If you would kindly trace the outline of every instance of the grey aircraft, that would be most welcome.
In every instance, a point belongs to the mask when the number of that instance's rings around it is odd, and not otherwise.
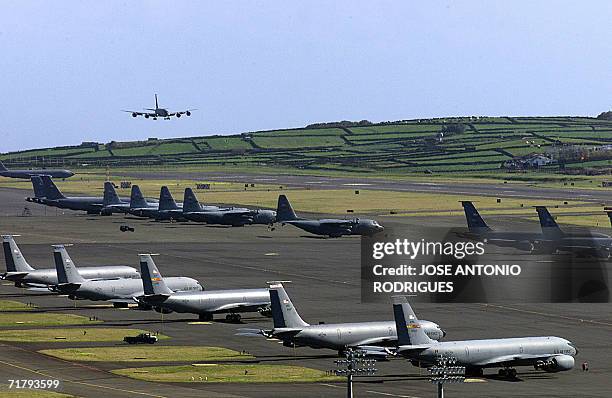
[[[177,221],[186,219],[183,216],[182,204],[177,204],[167,186],[162,186],[160,190],[159,203],[155,206],[147,205],[147,207],[138,207],[139,203],[136,203],[134,207],[130,209],[130,214],[131,214],[141,217],[151,218],[159,221],[162,220],[173,220]]]
[[[54,183],[50,176],[46,175],[40,176],[32,176],[31,179],[34,188],[35,196],[26,198],[26,201],[63,209],[78,210],[85,211],[89,214],[100,214],[104,205],[104,197],[87,197],[83,196],[77,197],[68,197],[64,196]]]
[[[127,307],[128,303],[133,303],[135,298],[144,295],[144,291],[142,279],[125,279],[121,278],[100,280],[92,279],[86,279],[82,276],[69,256],[63,245],[56,245],[54,248],[54,256],[58,279],[58,284],[51,289],[67,295],[71,299],[82,299],[106,301],[112,302],[115,307]],[[168,288],[174,291],[201,291],[202,287],[197,280],[186,277],[167,277]]]
[[[499,375],[503,377],[516,378],[516,366],[532,366],[537,370],[542,370],[546,372],[555,372],[571,370],[574,365],[574,358],[578,351],[575,345],[566,339],[550,336],[452,341],[438,342],[429,338],[420,324],[414,312],[408,303],[405,297],[393,297],[393,307],[398,337],[398,345],[396,353],[410,360],[414,366],[429,367],[435,364],[440,356],[454,357],[457,361],[457,365],[466,366],[466,373],[472,375],[482,375],[485,368],[500,368]]]
[[[36,269],[29,264],[16,243],[14,239],[14,235],[3,235],[3,246],[7,272],[2,275],[3,279],[13,281],[17,287],[41,287],[49,285],[58,285],[57,273],[55,268],[45,269]],[[140,276],[137,270],[128,266],[92,266],[80,268],[80,272],[83,277],[89,279],[135,278],[139,281]]]
[[[110,215],[114,213],[126,213],[130,206],[129,200],[121,199],[118,195],[112,182],[106,181],[104,184],[103,204],[100,213],[102,215]]]
[[[198,314],[200,320],[207,321],[213,320],[213,314],[227,314],[225,319],[235,322],[239,322],[241,318],[240,313],[251,312],[257,312],[263,315],[270,315],[270,298],[267,289],[237,289],[202,291],[185,291],[173,292],[157,268],[150,254],[140,254],[140,261],[141,276],[144,288],[144,294],[136,297],[136,301],[151,306],[159,312],[173,312]]]
[[[468,227],[468,233],[464,234],[458,234],[464,237],[483,241],[490,244],[502,247],[512,247],[523,251],[534,252],[546,252],[550,251],[549,245],[542,233],[514,232],[496,231],[489,227],[483,219],[474,205],[471,201],[461,201],[465,214]]]
[[[159,108],[157,94],[155,94],[155,108],[146,108],[144,109],[150,112],[145,112],[125,110],[123,111],[126,112],[131,113],[132,117],[136,118],[138,116],[144,116],[146,119],[151,118],[156,121],[158,117],[160,117],[166,120],[170,120],[170,118],[174,116],[180,118],[182,115],[191,116],[191,112],[196,109],[188,109],[184,111],[179,111],[171,112],[164,108]]]
[[[0,176],[5,177],[14,178],[29,179],[33,176],[38,175],[48,175],[54,178],[68,178],[74,175],[73,171],[62,169],[49,169],[27,170],[28,169],[20,170],[10,170],[6,168],[4,164],[0,161]]]
[[[349,348],[360,348],[372,356],[379,356],[386,357],[390,352],[386,347],[395,347],[397,343],[396,325],[394,321],[322,324],[312,325],[305,322],[300,316],[292,303],[281,282],[271,282],[269,290],[274,328],[270,330],[248,329],[241,329],[238,334],[247,336],[262,335],[268,338],[275,338],[281,340],[284,346],[290,347],[299,346],[306,346],[317,349],[322,348],[337,350],[340,355]],[[429,337],[436,341],[444,337],[445,333],[437,324],[424,320],[418,323]]]
[[[315,220],[298,218],[289,201],[285,195],[279,195],[277,209],[277,214],[276,221],[285,224],[290,224],[295,226],[312,234],[321,235],[332,237],[339,237],[345,235],[372,235],[385,229],[376,220],[355,218],[351,220],[341,219],[323,219]]]
[[[545,206],[535,206],[537,211],[542,231],[544,237],[555,251],[566,252],[570,252],[582,255],[601,258],[610,258],[612,250],[612,237],[606,234],[588,231],[584,232],[567,232],[562,230],[556,222]]]
[[[147,217],[155,211],[159,210],[159,202],[151,202],[147,201],[143,195],[138,185],[132,185],[129,206],[126,210],[124,206],[119,207],[124,209],[128,213],[140,217]]]
[[[184,192],[183,213],[183,217],[191,221],[222,225],[241,226],[248,224],[263,224],[272,225],[276,220],[276,212],[272,210],[259,209],[255,210],[244,208],[222,208],[217,206],[201,205],[192,189],[187,187]]]

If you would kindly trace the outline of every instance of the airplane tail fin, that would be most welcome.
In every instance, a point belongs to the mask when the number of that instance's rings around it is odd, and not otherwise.
[[[277,207],[277,222],[281,222],[286,221],[295,220],[298,218],[291,205],[288,199],[285,195],[279,195]]]
[[[2,162],[0,160],[0,171],[8,171],[8,170]]]
[[[158,103],[157,93],[156,95],[155,93],[155,108],[157,109],[159,108]]]
[[[562,232],[560,228],[556,222],[553,217],[545,206],[536,206],[536,211],[537,211],[541,227],[543,234],[548,235],[560,235]]]
[[[203,210],[195,194],[191,188],[185,188],[184,194],[183,207],[183,212],[197,212]]]
[[[132,185],[131,189],[130,202],[130,208],[141,208],[149,206],[143,195],[138,185]]]
[[[107,180],[104,184],[104,188],[103,205],[105,206],[122,203],[121,202],[118,195],[112,182],[108,181]]]
[[[151,254],[139,254],[141,275],[145,295],[169,295],[173,293],[171,289],[168,288],[162,276],[158,270],[152,258]]]
[[[270,295],[272,313],[274,328],[299,328],[308,326],[309,324],[302,320],[292,303],[283,286],[282,283],[271,283],[269,291]]]
[[[481,216],[476,208],[471,201],[462,201],[461,203],[463,207],[466,218],[467,224],[470,232],[480,232],[492,230],[486,223]]]
[[[175,210],[179,208],[176,203],[174,199],[167,186],[162,186],[160,191],[159,204],[159,210]]]
[[[416,315],[407,300],[405,296],[393,296],[393,308],[399,346],[404,345],[413,345],[430,344],[435,342],[429,338],[419,323]]]
[[[75,265],[68,254],[66,250],[64,245],[54,245],[54,258],[57,274],[58,279],[58,283],[62,284],[73,283],[81,283],[85,281],[85,280],[79,273]]]
[[[43,198],[46,196],[45,189],[42,178],[39,176],[31,176],[31,181],[33,186],[34,196],[36,198]]]
[[[34,270],[25,259],[15,241],[13,235],[3,235],[3,245],[5,260],[6,267],[8,272],[25,272]]]
[[[50,176],[46,175],[42,175],[41,178],[42,179],[46,198],[52,200],[60,199],[64,199],[65,197],[57,187]]]
[[[612,211],[608,211],[606,212],[609,218],[611,225],[612,227]]]

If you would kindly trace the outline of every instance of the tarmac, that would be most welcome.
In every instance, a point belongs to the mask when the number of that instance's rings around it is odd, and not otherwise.
[[[138,253],[159,253],[155,260],[163,276],[183,275],[196,278],[208,289],[263,287],[271,280],[290,280],[286,288],[301,316],[309,323],[384,320],[392,320],[391,305],[383,303],[360,304],[360,238],[319,239],[290,226],[278,227],[273,231],[264,226],[220,227],[181,223],[156,222],[117,215],[106,217],[59,211],[28,203],[32,216],[21,216],[27,191],[1,189],[0,194],[0,233],[21,235],[16,241],[30,264],[43,268],[53,267],[51,244],[70,243],[69,252],[77,266],[112,264],[138,266]],[[437,322],[448,332],[446,340],[549,335],[564,337],[575,343],[579,349],[575,368],[569,372],[546,373],[525,367],[518,368],[518,380],[510,381],[498,378],[494,369],[487,370],[484,377],[446,386],[447,397],[609,397],[612,390],[612,344],[612,313],[610,304],[518,304],[496,305],[474,304],[419,304],[413,306],[419,317]],[[100,362],[73,362],[56,359],[37,353],[40,349],[74,346],[103,346],[116,343],[0,343],[0,384],[8,384],[9,379],[59,379],[62,392],[85,397],[345,397],[345,383],[219,384],[202,382],[182,383],[159,383],[140,381],[114,375],[109,370],[159,364]],[[101,302],[71,301],[64,297],[19,289],[3,281],[0,285],[0,298],[34,303],[42,311],[69,313],[98,317],[105,322],[99,326],[137,328],[160,332],[172,337],[157,344],[220,346],[251,353],[262,363],[306,366],[324,370],[334,369],[335,351],[304,348],[291,349],[263,338],[235,336],[237,328],[270,328],[271,320],[256,314],[243,316],[242,324],[227,323],[220,315],[211,323],[193,323],[198,317],[188,314],[161,314],[133,309],[121,310],[100,306]],[[428,380],[428,373],[401,359],[377,362],[377,375],[355,378],[355,397],[434,397],[436,389]],[[382,223],[417,229],[423,224],[444,227],[463,226],[463,217],[382,217]],[[511,217],[494,217],[490,223],[508,228],[536,231],[538,224]],[[135,232],[119,232],[122,223],[135,227]],[[590,372],[581,372],[580,363],[589,362]]]

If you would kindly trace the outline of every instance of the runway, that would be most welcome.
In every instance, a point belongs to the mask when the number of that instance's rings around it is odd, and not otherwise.
[[[138,253],[159,253],[156,262],[163,276],[188,276],[196,278],[208,289],[263,287],[271,280],[292,280],[285,286],[301,316],[309,323],[392,320],[390,304],[360,304],[359,238],[316,239],[289,225],[272,231],[263,226],[232,228],[148,221],[119,216],[105,217],[50,211],[31,203],[32,217],[17,216],[23,205],[24,191],[2,189],[0,195],[4,217],[0,217],[0,232],[22,235],[16,240],[31,265],[52,268],[52,244],[73,243],[68,252],[77,265],[126,264],[137,266]],[[575,369],[561,373],[542,373],[529,368],[519,368],[519,382],[499,380],[490,369],[480,381],[447,386],[447,395],[453,397],[609,397],[611,388],[612,356],[612,312],[609,304],[511,304],[502,306],[475,304],[415,304],[419,317],[437,322],[448,332],[447,340],[544,335],[560,336],[573,341],[580,350]],[[63,392],[85,397],[316,397],[345,397],[343,383],[281,384],[152,383],[115,376],[108,370],[147,364],[119,363],[76,363],[50,358],[35,351],[77,345],[58,343],[0,343],[0,383],[5,384],[9,378],[58,378]],[[235,336],[236,329],[243,327],[271,327],[271,320],[256,314],[244,316],[242,326],[218,320],[210,324],[189,324],[197,318],[188,314],[161,314],[136,310],[122,310],[100,307],[89,301],[72,302],[66,298],[21,290],[3,283],[0,287],[0,298],[35,303],[41,310],[95,316],[105,321],[101,326],[132,327],[162,332],[172,338],[157,343],[167,345],[208,345],[248,351],[263,363],[293,364],[326,370],[334,368],[335,352],[305,348],[292,349],[264,339]],[[377,363],[378,373],[374,376],[356,378],[355,397],[432,397],[436,387],[428,382],[426,372],[401,359]],[[452,226],[463,225],[463,217],[414,217],[383,217],[382,222],[418,229],[420,225]],[[527,230],[537,228],[537,223],[516,220],[512,217],[495,217],[495,224]],[[135,226],[135,232],[119,232],[120,224]],[[588,373],[579,370],[582,361],[588,361],[591,369]],[[85,346],[105,345],[110,343],[81,343]]]

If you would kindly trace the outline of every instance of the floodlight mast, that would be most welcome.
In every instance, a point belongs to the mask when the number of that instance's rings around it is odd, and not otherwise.
[[[364,350],[356,350],[348,347],[344,352],[346,359],[337,360],[335,361],[337,368],[334,372],[337,376],[347,376],[347,398],[353,398],[353,375],[372,375],[378,370],[375,368],[376,360],[366,358],[367,354]]]
[[[466,368],[463,366],[456,366],[457,360],[455,357],[439,356],[435,365],[427,369],[431,373],[430,382],[437,385],[438,398],[444,398],[444,383],[462,383],[465,379],[465,374]]]

